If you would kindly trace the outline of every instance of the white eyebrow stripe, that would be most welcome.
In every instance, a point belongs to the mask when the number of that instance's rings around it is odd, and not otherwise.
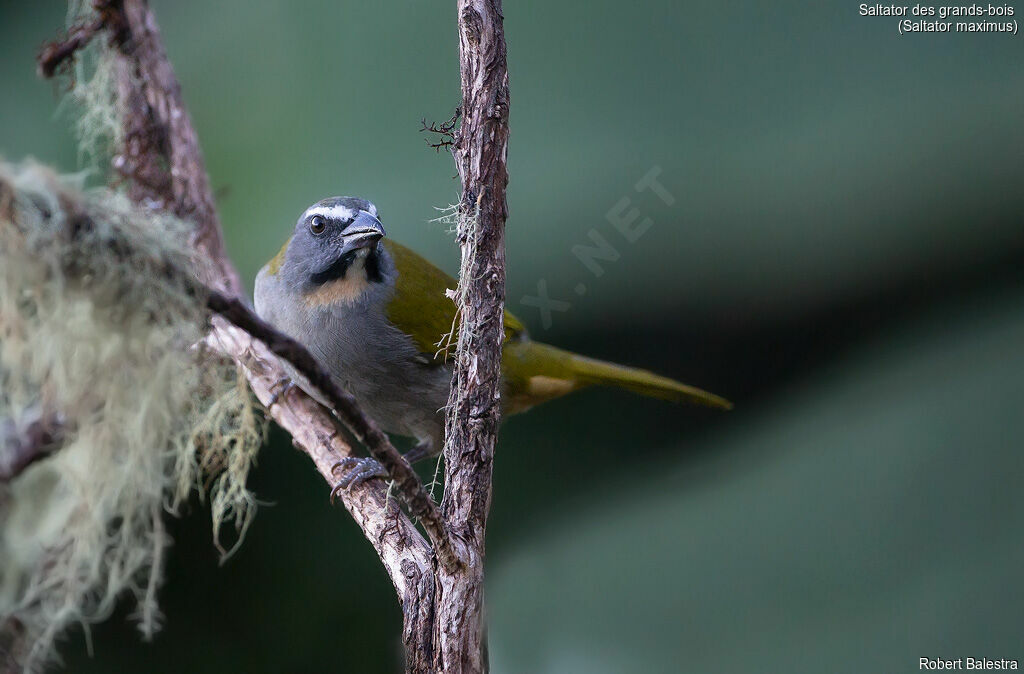
[[[308,209],[304,214],[304,219],[316,215],[332,219],[354,219],[356,212],[344,206],[337,205],[331,206],[315,206]]]

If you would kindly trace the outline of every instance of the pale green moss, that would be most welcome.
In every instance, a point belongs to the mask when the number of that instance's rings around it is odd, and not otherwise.
[[[79,140],[80,162],[94,170],[106,165],[111,149],[121,146],[123,131],[119,120],[116,84],[116,74],[117,61],[112,50],[107,48],[105,38],[93,41],[77,53],[73,65],[73,74],[67,80],[69,88],[61,106],[70,109],[73,125]],[[68,26],[86,24],[94,19],[95,11],[91,0],[69,0]]]
[[[118,597],[127,592],[137,599],[140,630],[149,637],[159,625],[156,596],[167,539],[162,524],[165,509],[174,511],[195,490],[210,495],[215,531],[229,521],[244,535],[256,505],[244,482],[265,434],[265,420],[233,364],[199,346],[209,324],[191,269],[187,225],[174,218],[136,210],[123,196],[106,190],[82,192],[78,185],[35,165],[13,166],[0,162],[0,419],[19,424],[35,414],[56,414],[65,420],[66,438],[62,450],[30,467],[0,494],[0,626],[10,617],[24,625],[32,649],[27,665],[34,668],[51,654],[54,638],[72,623],[86,625],[109,616]]]

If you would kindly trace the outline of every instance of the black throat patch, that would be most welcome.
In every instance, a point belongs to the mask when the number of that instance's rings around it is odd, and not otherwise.
[[[310,280],[312,284],[318,285],[345,278],[347,272],[355,260],[359,251],[350,251],[342,256],[328,267],[322,271],[312,274]],[[369,253],[364,261],[364,267],[369,283],[380,283],[383,279],[379,249],[375,246]]]

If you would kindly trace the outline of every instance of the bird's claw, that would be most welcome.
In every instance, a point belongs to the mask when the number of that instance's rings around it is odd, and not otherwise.
[[[270,390],[271,394],[268,402],[267,407],[272,407],[278,403],[280,399],[296,386],[295,382],[291,378],[284,377],[272,385]]]
[[[339,494],[354,485],[376,477],[385,478],[389,477],[388,473],[378,461],[372,458],[347,457],[336,463],[331,467],[332,474],[339,470],[343,471],[341,477],[331,491],[331,499],[332,505]]]

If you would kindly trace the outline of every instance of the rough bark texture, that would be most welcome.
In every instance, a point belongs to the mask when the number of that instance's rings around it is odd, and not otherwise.
[[[483,589],[486,522],[491,500],[493,456],[501,413],[500,386],[505,286],[504,226],[507,216],[506,194],[509,93],[501,0],[458,0],[458,16],[462,94],[462,121],[452,149],[463,187],[457,235],[462,249],[458,302],[461,319],[452,388],[446,426],[445,469],[446,488],[441,507],[465,566],[454,572],[445,568],[438,569],[438,615],[439,669],[445,672],[478,672],[487,671]]]
[[[405,502],[411,513],[424,528],[442,565],[457,564],[440,511],[425,489],[418,475],[372,419],[363,414],[354,398],[339,386],[303,345],[279,331],[261,319],[239,299],[227,297],[215,291],[208,294],[207,307],[261,342],[275,355],[286,360],[311,384],[322,394],[334,412],[380,463],[394,481],[397,493]]]
[[[251,388],[279,425],[290,433],[297,448],[306,453],[329,485],[335,483],[334,467],[338,461],[355,455],[332,419],[320,405],[295,386],[281,393],[277,385],[283,372],[280,363],[268,347],[243,330],[224,322],[218,324],[210,339],[218,349],[232,356],[245,367]],[[430,576],[432,563],[430,548],[417,529],[392,499],[389,504],[385,486],[377,479],[354,484],[342,494],[341,501],[377,552],[389,575],[404,606],[410,595],[418,595],[418,577]]]
[[[234,295],[242,294],[242,286],[237,273],[227,257],[213,196],[196,133],[182,98],[180,87],[165,51],[155,17],[144,0],[101,0],[96,3],[111,25],[112,39],[120,54],[118,82],[123,118],[123,147],[114,160],[114,168],[129,179],[129,194],[134,201],[144,206],[166,210],[196,225],[191,242],[198,253],[213,265],[212,273],[203,280]]]

